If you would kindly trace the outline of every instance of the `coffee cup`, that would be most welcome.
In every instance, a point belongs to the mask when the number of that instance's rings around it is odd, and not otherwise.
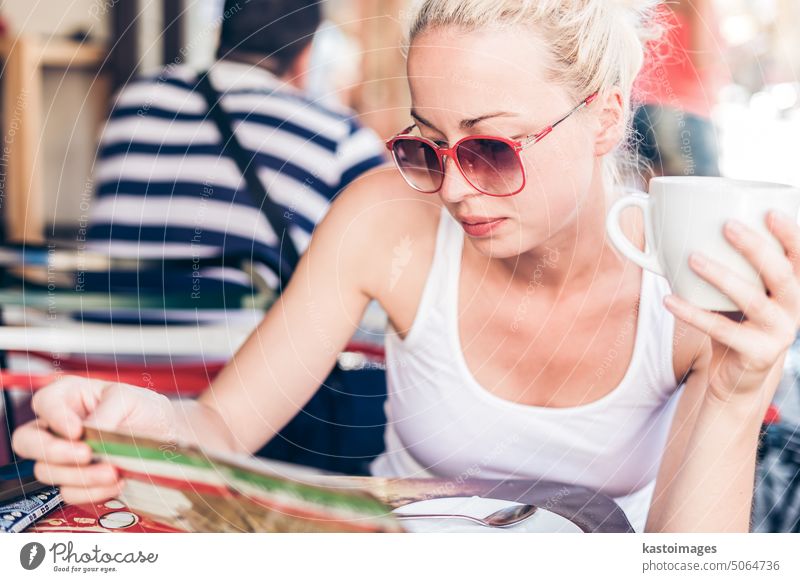
[[[712,311],[739,311],[739,307],[727,296],[694,272],[687,262],[692,252],[698,252],[720,263],[743,279],[765,289],[760,275],[744,256],[729,243],[722,232],[725,222],[736,219],[765,237],[767,243],[783,254],[783,247],[767,228],[765,220],[769,211],[776,210],[796,220],[800,206],[800,188],[781,184],[712,177],[656,177],[649,182],[649,194],[637,193],[620,198],[612,204],[606,220],[607,234],[617,250],[634,263],[667,279],[674,293],[695,306]],[[629,240],[620,227],[620,213],[628,207],[637,207],[644,213],[645,251],[641,251]]]

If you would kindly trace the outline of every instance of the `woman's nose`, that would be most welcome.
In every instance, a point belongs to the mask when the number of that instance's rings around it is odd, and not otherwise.
[[[478,191],[467,182],[465,178],[457,166],[455,160],[448,156],[443,156],[443,167],[444,173],[442,185],[439,192],[443,202],[456,203],[471,195],[481,195]]]

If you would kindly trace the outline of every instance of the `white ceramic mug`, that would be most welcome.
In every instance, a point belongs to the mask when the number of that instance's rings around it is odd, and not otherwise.
[[[738,220],[763,235],[780,252],[784,252],[781,243],[768,231],[765,220],[768,211],[775,210],[796,219],[800,205],[800,188],[779,184],[708,177],[659,177],[650,180],[649,195],[641,193],[626,196],[614,202],[607,216],[606,227],[611,241],[622,254],[643,268],[667,278],[675,294],[700,308],[717,311],[739,311],[738,307],[725,295],[695,273],[688,264],[688,258],[692,252],[699,252],[724,265],[739,276],[764,288],[759,274],[747,260],[728,242],[723,233],[724,224],[731,219]],[[620,227],[620,213],[629,206],[639,207],[643,213],[646,245],[646,252],[640,251],[623,233]]]

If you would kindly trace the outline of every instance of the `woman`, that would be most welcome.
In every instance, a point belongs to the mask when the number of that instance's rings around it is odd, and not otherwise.
[[[20,455],[37,459],[36,474],[42,480],[61,484],[65,500],[76,502],[116,495],[121,485],[111,466],[87,465],[91,452],[78,440],[83,421],[118,430],[191,440],[211,449],[254,451],[277,432],[308,400],[355,329],[368,302],[376,298],[388,313],[393,331],[386,343],[390,390],[387,452],[372,465],[375,473],[543,477],[590,486],[618,498],[636,528],[657,531],[747,531],[756,445],[761,420],[777,385],[800,312],[800,230],[787,217],[772,216],[768,225],[792,258],[770,251],[753,232],[726,229],[729,238],[763,274],[770,296],[742,284],[712,261],[692,262],[697,271],[739,303],[748,321],[737,322],[691,307],[669,295],[665,283],[612,253],[603,226],[612,189],[613,155],[628,131],[629,92],[642,60],[641,12],[620,1],[572,0],[426,0],[411,25],[408,71],[415,126],[390,143],[401,170],[377,169],[341,194],[320,226],[285,295],[199,401],[179,405],[144,389],[67,378],[39,392],[33,402],[38,419],[15,432],[14,445]],[[640,225],[630,220],[626,233],[643,245]],[[445,152],[444,172],[438,171],[438,156]],[[476,134],[501,137],[462,141]],[[421,132],[427,146],[408,133]]]

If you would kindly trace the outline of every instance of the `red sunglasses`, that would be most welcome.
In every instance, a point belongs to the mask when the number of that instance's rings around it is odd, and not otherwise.
[[[434,193],[441,189],[444,179],[445,157],[451,158],[467,182],[474,188],[483,194],[494,196],[510,196],[518,193],[525,187],[526,179],[524,167],[520,155],[522,150],[544,139],[556,127],[576,112],[592,103],[599,96],[596,91],[561,118],[537,133],[527,136],[521,141],[486,135],[473,135],[465,137],[449,148],[439,146],[434,142],[423,137],[408,135],[416,124],[410,126],[385,143],[401,175],[412,188],[424,193]]]

